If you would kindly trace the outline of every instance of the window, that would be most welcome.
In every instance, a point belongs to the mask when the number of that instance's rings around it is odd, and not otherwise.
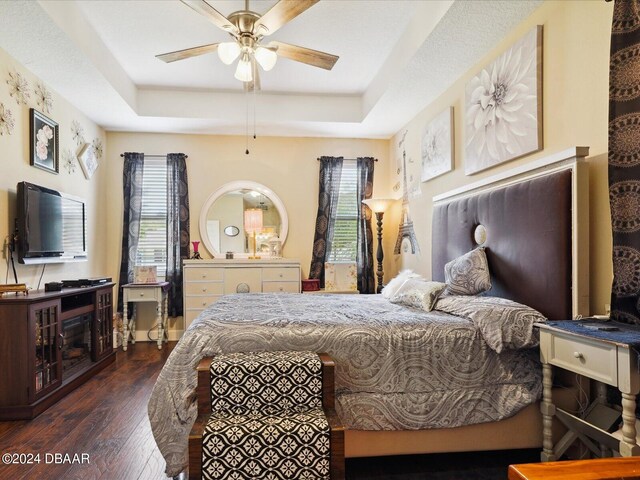
[[[360,206],[358,203],[357,184],[358,176],[357,161],[353,160],[344,160],[341,175],[338,200],[336,211],[336,218],[331,248],[328,256],[329,262],[352,262],[356,261],[357,250],[358,210]]]
[[[164,278],[166,270],[167,243],[167,165],[166,158],[144,158],[142,197],[142,203],[139,238],[136,262],[136,266],[157,266],[158,278]]]

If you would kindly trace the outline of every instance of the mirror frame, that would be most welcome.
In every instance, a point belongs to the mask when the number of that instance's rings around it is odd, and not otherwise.
[[[277,209],[281,220],[281,227],[279,237],[283,246],[284,246],[288,233],[288,215],[283,202],[274,191],[262,184],[253,181],[243,180],[226,183],[212,193],[203,204],[200,214],[199,225],[200,238],[208,251],[214,258],[225,255],[225,253],[216,251],[213,247],[208,236],[206,227],[208,210],[214,203],[219,198],[225,194],[236,190],[245,189],[255,190],[269,198]],[[234,252],[235,258],[247,258],[252,253]],[[270,258],[270,255],[261,254],[263,257]]]

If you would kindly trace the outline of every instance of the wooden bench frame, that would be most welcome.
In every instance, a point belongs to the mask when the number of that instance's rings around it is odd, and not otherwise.
[[[318,353],[322,364],[322,399],[323,409],[330,427],[330,480],[344,480],[345,476],[344,445],[344,428],[335,410],[335,395],[334,372],[335,364],[332,358],[326,353]],[[197,384],[196,391],[198,406],[198,416],[191,430],[188,441],[189,475],[189,480],[200,480],[202,476],[202,438],[205,427],[211,414],[211,397],[210,366],[214,357],[206,357],[201,360],[196,368],[197,372]]]

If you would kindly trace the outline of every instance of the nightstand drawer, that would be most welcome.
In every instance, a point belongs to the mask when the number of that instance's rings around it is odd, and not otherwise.
[[[186,284],[186,288],[185,295],[222,295],[224,292],[224,284],[221,282],[194,282]]]
[[[282,292],[291,293],[300,293],[300,284],[297,282],[285,282],[273,281],[271,282],[263,282],[263,292],[268,293],[278,293]]]
[[[224,270],[221,268],[211,268],[197,267],[195,268],[184,268],[184,274],[185,280],[189,282],[192,281],[223,281],[224,275]]]
[[[279,282],[292,281],[296,282],[299,281],[299,268],[264,268],[262,273],[263,277],[263,281],[275,281]]]
[[[566,337],[555,333],[551,338],[549,363],[611,385],[617,386],[617,351],[616,346],[602,342],[594,342],[587,339],[577,338],[576,336]]]
[[[124,291],[123,297],[128,301],[143,302],[149,301],[150,302],[158,302],[161,295],[161,288],[137,287],[126,287]]]

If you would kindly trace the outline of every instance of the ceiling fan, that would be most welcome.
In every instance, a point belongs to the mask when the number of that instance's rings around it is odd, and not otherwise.
[[[320,0],[281,0],[262,16],[249,9],[249,0],[245,0],[245,8],[226,17],[219,12],[205,0],[180,0],[185,4],[204,16],[212,23],[230,34],[234,40],[230,42],[208,44],[158,55],[156,57],[167,63],[185,59],[217,51],[222,62],[229,65],[240,57],[234,77],[244,83],[245,90],[260,90],[260,82],[257,64],[267,71],[273,68],[279,56],[331,71],[339,57],[334,55],[282,42],[272,41],[265,45],[262,44],[263,38],[274,33],[284,25],[319,1]]]

